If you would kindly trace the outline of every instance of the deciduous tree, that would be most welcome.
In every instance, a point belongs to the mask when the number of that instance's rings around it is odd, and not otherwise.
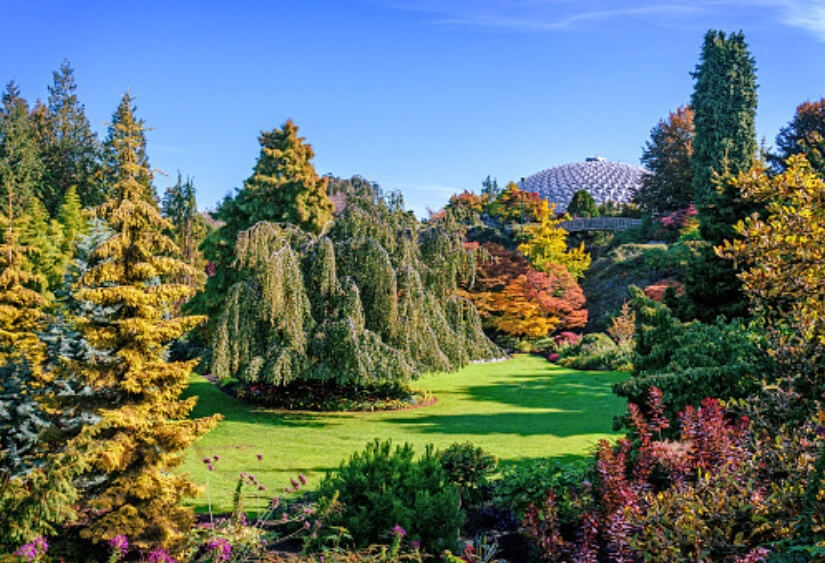
[[[575,279],[581,278],[591,263],[591,256],[586,252],[583,241],[577,248],[567,249],[567,231],[560,227],[561,219],[556,218],[554,212],[555,205],[551,206],[544,200],[536,208],[536,222],[528,225],[523,228],[521,235],[524,241],[518,248],[527,258],[535,269],[546,272],[553,264],[565,267]]]
[[[798,154],[804,155],[812,168],[818,172],[820,176],[825,176],[825,97],[813,102],[808,101],[804,102],[797,107],[793,119],[784,127],[780,131],[776,139],[777,149],[776,154],[769,155],[769,160],[777,171],[784,171],[786,167],[786,162],[789,157]]]

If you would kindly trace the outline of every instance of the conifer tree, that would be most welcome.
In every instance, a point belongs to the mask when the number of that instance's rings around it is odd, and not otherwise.
[[[547,271],[551,264],[563,266],[577,279],[581,278],[589,266],[592,258],[585,250],[583,241],[577,248],[567,249],[566,239],[568,232],[559,226],[561,220],[554,217],[554,205],[550,206],[546,200],[541,200],[541,204],[537,208],[536,212],[537,222],[526,226],[523,230],[522,234],[524,241],[518,248],[538,271]]]
[[[171,237],[181,250],[183,261],[201,273],[206,265],[199,247],[209,230],[203,217],[198,211],[196,200],[196,192],[193,180],[188,177],[184,183],[179,172],[176,184],[167,188],[162,201],[162,215],[172,223]],[[194,278],[186,278],[187,283],[196,287],[200,287],[206,276],[200,275]]]
[[[96,134],[91,129],[82,103],[77,98],[74,71],[68,61],[64,60],[59,69],[53,73],[53,83],[49,88],[46,122],[47,131],[41,133],[41,150],[44,167],[39,196],[51,215],[55,216],[70,187],[74,187],[83,207],[98,205],[103,201],[102,174],[100,159],[100,144]]]
[[[240,232],[261,221],[290,223],[312,233],[318,233],[332,218],[333,205],[327,194],[328,178],[318,176],[311,162],[314,155],[312,147],[297,135],[298,127],[289,119],[281,128],[262,133],[259,137],[261,151],[252,174],[234,196],[226,196],[213,217],[224,222],[223,226],[206,238],[203,244],[204,255],[214,268],[214,274],[208,279],[205,291],[193,300],[191,309],[217,319],[230,288],[237,280],[232,265],[235,259],[234,250],[235,242]]]
[[[66,192],[57,214],[57,219],[62,229],[62,239],[61,250],[63,254],[67,259],[71,257],[73,252],[74,246],[77,241],[78,237],[85,233],[87,228],[87,221],[83,214],[82,205],[80,198],[77,193],[75,186],[70,186]]]
[[[691,104],[694,114],[695,133],[691,160],[693,169],[693,193],[700,211],[701,232],[704,239],[716,245],[733,236],[733,224],[748,214],[750,208],[744,205],[737,190],[725,182],[718,179],[737,175],[750,169],[753,164],[757,149],[754,120],[757,103],[755,62],[748,49],[742,32],[727,35],[723,32],[710,30],[705,36],[699,63],[692,75],[695,81]]]
[[[595,200],[591,194],[586,190],[582,189],[575,192],[567,207],[567,213],[575,217],[599,217],[599,210]]]
[[[757,101],[756,90],[755,61],[749,52],[742,32],[729,35],[719,31],[709,31],[705,37],[700,60],[693,75],[695,83],[690,105],[694,111],[693,172],[693,194],[699,210],[700,232],[705,241],[689,264],[686,279],[686,295],[691,305],[689,309],[693,316],[703,320],[711,320],[720,314],[732,317],[747,314],[747,304],[732,263],[716,256],[712,247],[735,237],[733,225],[754,210],[753,204],[743,199],[737,187],[729,179],[753,167],[757,146],[755,138],[754,120]]]
[[[36,196],[36,189],[40,181],[42,169],[33,128],[29,120],[28,104],[20,95],[19,89],[14,82],[9,82],[2,98],[2,109],[0,109],[0,194],[4,200],[3,207],[7,217],[22,217],[32,198]]]
[[[120,141],[124,140],[126,134],[123,127],[119,126],[127,120],[135,122],[136,107],[132,95],[127,91],[123,96],[112,116],[112,120],[108,128],[107,136],[103,144],[103,167],[104,185],[112,187],[121,181],[124,167],[123,154],[118,148]],[[153,177],[146,149],[146,144],[144,120],[136,120],[140,130],[136,134],[136,146],[134,151],[136,156],[136,163],[139,167],[134,178],[142,187],[142,194],[145,200],[152,202],[157,201],[157,196],[153,182]]]
[[[187,385],[193,362],[165,362],[164,346],[205,320],[201,317],[177,317],[169,313],[176,302],[192,294],[193,289],[174,280],[196,273],[179,258],[179,248],[163,233],[171,226],[162,217],[156,203],[146,197],[152,176],[144,161],[142,124],[134,118],[127,93],[111,135],[117,181],[110,189],[110,199],[94,210],[97,216],[105,220],[115,233],[92,252],[87,269],[76,285],[74,299],[95,306],[109,308],[111,314],[78,318],[77,325],[84,339],[95,349],[109,351],[114,362],[78,361],[73,364],[84,383],[95,389],[100,423],[83,429],[75,441],[90,466],[83,491],[86,506],[94,515],[81,532],[81,536],[100,543],[122,533],[138,548],[157,544],[176,548],[193,521],[192,509],[180,505],[181,499],[198,491],[188,477],[171,472],[182,461],[185,448],[215,424],[216,418],[188,420],[196,398],[182,400],[178,397]]]
[[[47,210],[38,198],[32,198],[29,202],[26,215],[22,223],[20,240],[33,250],[29,260],[33,271],[42,276],[44,283],[40,290],[46,296],[60,285],[67,259],[62,251],[63,241],[63,228],[57,220],[50,218]]]

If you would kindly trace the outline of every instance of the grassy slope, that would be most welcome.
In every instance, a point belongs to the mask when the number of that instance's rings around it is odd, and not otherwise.
[[[252,472],[269,488],[265,495],[275,495],[287,485],[289,478],[303,472],[309,479],[308,487],[316,486],[326,470],[336,467],[373,438],[391,438],[397,443],[408,441],[420,452],[428,442],[441,449],[455,442],[470,441],[497,456],[505,463],[527,458],[580,456],[590,452],[598,439],[612,436],[612,417],[624,409],[623,401],[611,394],[610,386],[624,376],[615,373],[581,372],[555,366],[538,357],[519,356],[504,362],[469,366],[455,373],[426,375],[414,384],[415,388],[432,392],[439,399],[436,405],[412,410],[369,413],[297,413],[250,407],[222,393],[200,376],[194,376],[189,392],[200,397],[193,416],[222,412],[225,418],[216,429],[198,441],[191,449],[184,467],[200,485],[209,477],[212,503],[219,510],[228,510],[239,471]],[[220,456],[213,473],[207,472],[200,459],[213,453]],[[200,510],[204,509],[205,501],[204,497],[194,500]],[[263,461],[257,462],[256,453],[264,454]]]

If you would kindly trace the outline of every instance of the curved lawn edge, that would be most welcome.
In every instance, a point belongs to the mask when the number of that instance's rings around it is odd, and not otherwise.
[[[213,509],[224,511],[231,509],[231,497],[241,470],[255,474],[268,490],[258,494],[262,503],[289,485],[289,479],[302,472],[309,479],[308,488],[315,488],[325,472],[336,467],[374,438],[391,439],[396,443],[410,442],[420,453],[428,442],[442,449],[455,442],[469,441],[487,450],[507,465],[530,458],[580,458],[591,453],[598,441],[619,436],[612,429],[613,416],[624,412],[625,402],[611,393],[612,385],[628,376],[614,372],[578,371],[560,367],[538,356],[517,355],[506,361],[471,365],[453,373],[426,374],[414,383],[415,390],[432,392],[439,402],[426,408],[367,412],[338,412],[286,411],[250,406],[222,392],[201,376],[193,374],[187,394],[200,397],[192,416],[205,416],[219,411],[225,417],[212,432],[198,440],[188,451],[181,471],[189,472],[196,483],[209,486]],[[201,459],[218,454],[213,472],[208,472]],[[190,501],[200,510],[206,509],[206,494]]]

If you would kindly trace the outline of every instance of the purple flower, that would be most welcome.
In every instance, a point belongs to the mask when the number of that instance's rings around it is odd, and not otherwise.
[[[231,557],[232,548],[229,542],[224,538],[220,537],[216,537],[207,542],[206,546],[209,551],[213,554],[215,562],[220,562],[229,561]]]
[[[395,535],[400,536],[402,537],[406,535],[406,531],[399,525],[397,525],[392,528],[392,533]]]
[[[216,462],[217,461],[220,459],[218,455],[216,454],[217,455],[213,455],[212,459]]]
[[[410,543],[410,547],[414,550],[416,550],[420,549],[420,542],[416,540],[412,540]]]
[[[21,546],[14,554],[29,562],[34,561],[41,555],[44,555],[48,550],[48,544],[43,536],[39,536],[32,541]]]
[[[129,547],[129,543],[127,537],[124,535],[120,534],[115,536],[108,541],[108,545],[112,548],[114,552],[119,552],[120,557],[125,556],[128,551]]]
[[[209,457],[206,457],[202,460],[204,464],[209,464],[211,461]]]
[[[278,497],[273,497],[271,503],[272,508],[274,509],[278,508],[280,501]]]
[[[310,524],[309,522],[305,520],[304,523],[304,527],[308,529],[310,528]]]
[[[298,478],[302,485],[306,485],[307,481],[306,477],[302,474],[300,474],[299,473]]]
[[[259,491],[263,491],[267,489],[266,488],[264,485],[259,485],[258,488]]]
[[[149,554],[148,563],[177,563],[177,561],[165,550],[161,548],[157,548]]]
[[[213,467],[212,463],[208,463],[207,466],[207,468],[210,472],[214,470],[214,465]]]
[[[263,457],[264,456],[260,453],[258,453],[257,456],[257,458],[259,462],[262,461]]]
[[[294,478],[290,478],[290,483],[292,486],[296,491],[300,489],[300,484]]]

